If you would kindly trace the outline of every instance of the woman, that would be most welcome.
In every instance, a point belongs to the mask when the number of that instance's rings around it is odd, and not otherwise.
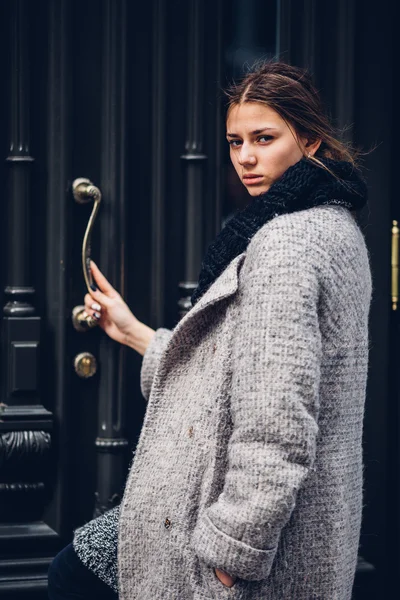
[[[362,430],[368,358],[368,320],[371,292],[371,279],[367,248],[353,214],[366,203],[366,187],[355,165],[353,155],[335,136],[308,75],[303,70],[280,63],[266,63],[248,76],[228,94],[227,133],[232,163],[251,197],[249,205],[229,220],[205,255],[191,311],[171,331],[161,328],[155,332],[137,320],[94,263],[93,272],[98,288],[85,298],[85,307],[110,337],[142,353],[141,389],[149,403],[121,506],[77,530],[73,544],[59,554],[49,571],[50,598],[90,598],[95,587],[98,597],[118,597],[124,600],[248,599],[279,600],[350,600],[356,565],[362,509]]]

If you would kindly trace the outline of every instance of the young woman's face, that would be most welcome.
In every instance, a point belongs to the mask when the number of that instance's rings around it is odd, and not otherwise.
[[[263,104],[255,102],[249,102],[234,106],[229,110],[227,121],[227,139],[230,145],[230,156],[235,169],[245,187],[251,196],[257,196],[266,192],[275,181],[291,166],[298,162],[304,156],[300,146],[308,141],[300,138],[297,140],[295,132],[289,128],[286,123],[275,110]],[[307,147],[307,152],[311,150]]]

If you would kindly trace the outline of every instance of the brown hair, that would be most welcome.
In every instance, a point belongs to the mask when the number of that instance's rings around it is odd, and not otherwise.
[[[312,141],[322,139],[321,144],[314,156],[304,156],[323,168],[327,168],[317,157],[347,161],[355,166],[358,153],[349,143],[340,141],[339,137],[325,112],[318,92],[307,70],[281,62],[266,61],[257,66],[238,83],[233,85],[225,92],[228,97],[228,112],[234,106],[247,102],[256,102],[265,104],[275,110],[287,124],[291,126],[298,136],[306,137]]]

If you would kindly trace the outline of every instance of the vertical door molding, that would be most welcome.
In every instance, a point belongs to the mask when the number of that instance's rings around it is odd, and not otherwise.
[[[9,246],[8,285],[5,290],[5,295],[8,300],[3,309],[4,315],[16,317],[32,317],[35,313],[33,301],[35,291],[31,284],[30,246],[31,234],[30,230],[31,176],[31,165],[34,160],[30,153],[30,93],[28,8],[27,3],[22,0],[15,0],[11,17],[11,84],[10,89],[11,125],[9,154],[7,158],[9,185],[8,220]]]
[[[291,62],[292,55],[291,46],[291,8],[292,0],[277,0],[277,21],[276,44],[276,53],[277,59],[289,63]]]
[[[125,208],[126,196],[125,181],[126,177],[125,152],[126,122],[127,32],[126,1],[103,0],[103,42],[102,121],[101,172],[100,187],[103,195],[102,210],[100,214],[100,261],[107,278],[112,281],[123,297],[125,294],[125,277],[126,227]],[[119,502],[126,476],[126,452],[128,441],[125,436],[125,347],[102,335],[99,348],[100,368],[97,437],[95,443],[97,454],[97,477],[94,516],[101,514]]]
[[[315,69],[316,55],[317,9],[317,4],[316,0],[302,0],[294,2],[293,0],[277,0],[277,19],[276,54],[278,59],[290,64],[307,67],[313,73]]]
[[[44,508],[49,496],[49,474],[52,421],[52,414],[41,404],[39,374],[39,356],[41,320],[36,314],[35,290],[32,285],[31,256],[31,172],[33,160],[30,150],[30,108],[31,104],[29,59],[31,47],[29,23],[31,3],[27,0],[16,0],[11,4],[10,21],[11,56],[10,115],[10,145],[7,159],[8,183],[7,210],[8,214],[7,243],[8,265],[2,323],[2,368],[0,410],[0,507],[0,554],[13,556],[13,561],[0,560],[0,595],[13,591],[21,585],[34,590],[46,590],[46,562],[38,556],[53,547],[58,534],[43,521]]]
[[[11,142],[7,159],[9,184],[8,203],[8,251],[9,261],[5,293],[6,303],[3,307],[2,332],[2,373],[0,407],[0,428],[2,439],[0,458],[3,462],[1,499],[8,508],[2,510],[1,518],[7,520],[10,510],[9,520],[17,520],[20,507],[29,500],[40,514],[43,504],[42,494],[45,473],[38,463],[35,471],[27,472],[24,461],[7,473],[7,461],[13,452],[4,437],[8,439],[12,432],[35,429],[37,440],[42,439],[44,447],[48,448],[51,414],[41,404],[39,393],[39,367],[40,317],[35,315],[34,297],[35,291],[31,283],[30,213],[31,195],[30,181],[33,158],[30,153],[30,110],[29,71],[28,0],[16,0],[13,4],[11,18],[11,95],[10,99],[11,113]],[[33,437],[29,435],[14,435],[16,442],[13,447],[18,455],[21,443],[28,454],[35,451]]]
[[[204,89],[203,84],[204,76],[204,3],[200,0],[190,0],[188,16],[188,51],[187,74],[187,129],[185,151],[181,157],[185,164],[186,170],[185,176],[186,190],[185,265],[184,280],[179,285],[181,297],[179,301],[179,312],[182,317],[191,307],[190,297],[197,284],[196,282],[203,253],[203,194],[206,156],[203,151],[203,131]]]
[[[397,193],[397,157],[396,146],[398,131],[396,73],[398,48],[397,39],[397,20],[395,16],[395,5],[388,0],[370,4],[357,0],[354,10],[354,86],[355,90],[354,133],[355,144],[366,152],[361,162],[368,184],[368,204],[363,212],[361,222],[369,253],[374,285],[369,321],[369,335],[370,339],[369,366],[363,435],[364,457],[364,500],[361,545],[362,554],[375,568],[374,578],[364,589],[371,593],[371,598],[391,598],[393,588],[397,586],[400,551],[398,530],[400,522],[398,477],[399,463],[398,446],[399,426],[398,391],[398,358],[399,330],[398,317],[391,309],[390,294],[391,272],[391,232],[392,219],[398,220],[400,214]],[[359,598],[364,598],[361,592]]]
[[[324,98],[339,128],[344,130],[344,136],[348,141],[352,140],[353,135],[349,127],[354,123],[354,73],[355,35],[355,11],[354,0],[343,0],[327,6],[314,0],[302,0],[298,3],[291,0],[279,0],[278,5],[277,46],[277,56],[286,62],[309,69],[315,77],[318,87],[322,88]]]
[[[354,123],[355,85],[355,11],[354,0],[339,0],[338,5],[337,44],[336,75],[336,91],[335,116],[339,127],[344,130],[344,136],[350,143],[353,139],[354,133],[350,128]]]
[[[316,40],[316,4],[317,0],[304,0],[303,37],[304,35],[303,56],[303,63],[307,66],[311,73],[315,73],[315,64],[316,58],[315,54]]]
[[[203,253],[208,246],[215,238],[221,230],[222,216],[222,203],[223,189],[225,184],[224,177],[224,156],[226,149],[225,128],[223,102],[226,100],[222,91],[226,84],[224,77],[225,72],[224,67],[225,54],[224,39],[226,25],[223,0],[209,0],[206,10],[212,12],[214,19],[206,19],[205,26],[205,38],[207,42],[204,49],[206,78],[204,84],[205,95],[204,108],[204,133],[208,159],[205,165],[205,187],[203,196],[203,228],[204,232]]]
[[[152,89],[152,161],[151,220],[151,282],[150,305],[150,322],[154,329],[164,325],[164,312],[165,266],[164,262],[165,254],[165,196],[166,192],[165,161],[166,93],[166,75],[165,71],[166,51],[166,0],[155,0],[153,8],[153,29],[152,34],[153,38],[152,51],[153,56]]]
[[[67,275],[71,266],[69,259],[71,239],[69,237],[68,216],[71,211],[67,209],[73,202],[71,195],[66,189],[71,167],[71,95],[70,38],[72,25],[71,4],[70,0],[59,0],[48,4],[49,33],[48,50],[47,138],[46,158],[47,162],[46,241],[45,310],[46,330],[52,334],[46,336],[46,354],[48,358],[46,374],[47,390],[53,401],[52,407],[56,422],[62,424],[58,429],[57,446],[53,451],[57,457],[52,505],[49,512],[55,530],[64,538],[70,534],[71,525],[68,521],[72,512],[66,508],[71,500],[71,484],[69,480],[71,418],[70,394],[68,388],[73,365],[67,354],[67,328],[71,328],[71,321],[68,312],[68,290]]]

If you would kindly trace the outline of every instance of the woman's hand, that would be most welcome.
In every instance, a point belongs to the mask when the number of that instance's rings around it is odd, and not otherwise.
[[[232,587],[236,581],[236,577],[232,577],[227,573],[224,571],[217,568],[215,568],[215,573],[218,578],[224,585],[228,587]]]
[[[139,321],[132,313],[129,308],[120,295],[112,286],[101,272],[95,263],[91,260],[90,265],[91,271],[98,288],[96,291],[92,290],[86,295],[84,300],[86,313],[93,316],[97,320],[99,325],[109,337],[118,342],[132,347],[142,354],[147,346],[152,330]]]

